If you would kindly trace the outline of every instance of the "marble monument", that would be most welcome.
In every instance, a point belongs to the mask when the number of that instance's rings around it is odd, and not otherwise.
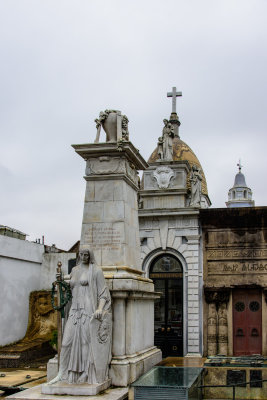
[[[82,394],[93,395],[104,390],[109,386],[111,381],[108,377],[108,369],[111,357],[112,324],[111,299],[102,270],[96,265],[93,252],[88,250],[82,250],[79,254],[79,262],[77,266],[72,269],[70,276],[70,284],[72,291],[72,301],[67,321],[64,329],[64,333],[61,347],[59,371],[56,377],[42,387],[42,393],[46,394]],[[83,385],[82,393],[80,393],[81,388],[78,384],[90,384],[88,385]]]

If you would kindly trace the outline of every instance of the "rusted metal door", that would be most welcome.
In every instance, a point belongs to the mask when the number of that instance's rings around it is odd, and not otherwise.
[[[233,291],[233,338],[234,356],[239,356],[257,354],[262,354],[262,299],[260,290],[248,289],[237,289]]]

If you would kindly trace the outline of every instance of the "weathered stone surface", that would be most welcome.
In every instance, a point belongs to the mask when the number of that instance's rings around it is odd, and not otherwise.
[[[110,379],[100,384],[70,384],[66,382],[62,381],[56,383],[52,385],[47,384],[43,384],[41,390],[43,394],[54,395],[61,395],[84,396],[94,396],[101,392],[105,390],[110,386],[111,381]]]
[[[231,367],[210,367],[206,368],[206,372],[204,376],[204,385],[227,385],[227,371],[234,370],[245,371],[246,382],[250,381],[250,372],[257,369],[251,368],[235,367],[234,365]],[[266,399],[266,390],[263,383],[263,388],[252,388],[248,384],[246,388],[242,387],[236,387],[236,399]],[[228,399],[233,398],[233,389],[230,387],[216,387],[214,388],[205,388],[205,399]],[[267,379],[267,370],[264,368],[262,368],[262,379]]]
[[[144,352],[138,354],[138,353],[133,356],[120,359],[114,356],[111,363],[110,372],[110,376],[114,385],[119,386],[125,386],[135,381],[138,377],[146,372],[153,366],[160,362],[162,359],[162,355],[160,350],[154,347]]]
[[[220,287],[222,279],[225,287],[231,287],[233,283],[233,276],[235,280],[235,284],[258,285],[263,287],[267,286],[267,251],[266,247],[267,229],[267,208],[247,208],[245,209],[237,208],[232,209],[203,210],[200,214],[205,234],[204,252],[205,266],[204,275],[205,285],[208,286]]]
[[[247,291],[252,288],[257,288],[260,296],[267,285],[267,252],[266,248],[267,228],[267,207],[258,207],[256,208],[236,208],[201,210],[200,214],[203,230],[204,240],[203,244],[204,250],[204,279],[206,304],[204,304],[204,339],[205,353],[212,354],[222,354],[234,355],[234,342],[232,296],[239,287],[245,287]],[[262,306],[262,341],[262,354],[266,354],[267,350],[266,334],[267,324],[265,313],[266,305],[263,301]],[[210,320],[209,316],[212,303],[217,312],[216,326],[212,335],[209,331]],[[247,352],[252,351],[246,347]]]
[[[55,400],[55,395],[43,394],[41,392],[41,385],[32,388],[17,393],[13,395],[9,396],[9,399],[14,400]],[[122,400],[127,398],[128,394],[128,388],[116,388],[108,389],[101,393],[101,400]],[[58,400],[73,400],[73,395],[57,395]],[[99,395],[93,396],[86,396],[86,395],[81,398],[84,400],[99,400]]]

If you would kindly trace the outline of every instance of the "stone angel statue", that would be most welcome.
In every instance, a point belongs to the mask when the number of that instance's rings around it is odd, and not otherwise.
[[[89,250],[81,250],[79,254],[79,262],[77,266],[72,269],[70,276],[70,284],[72,292],[72,302],[64,331],[60,356],[60,363],[58,375],[54,379],[49,382],[49,385],[65,380],[69,383],[86,383],[90,384],[101,383],[108,379],[108,368],[111,360],[112,326],[111,301],[110,293],[107,287],[102,270],[96,265],[93,252]]]
[[[174,132],[174,128],[170,122],[166,119],[163,120],[164,126],[162,131],[162,135],[158,140],[158,151],[159,159],[162,161],[173,161],[173,144]]]
[[[200,207],[201,203],[201,184],[202,180],[201,169],[195,165],[193,165],[192,168],[190,176],[191,190],[191,195],[190,206],[196,207]]]

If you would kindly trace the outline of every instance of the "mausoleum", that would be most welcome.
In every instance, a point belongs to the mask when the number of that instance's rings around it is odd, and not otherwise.
[[[179,131],[180,123],[176,110],[176,97],[181,95],[174,87],[172,92],[168,94],[173,100],[172,112],[169,119],[164,121],[162,135],[158,140],[158,144],[148,161],[148,167],[144,171],[139,194],[139,216],[142,269],[147,277],[153,280],[155,286],[155,290],[162,293],[162,297],[155,302],[155,344],[161,348],[164,356],[198,356],[202,354],[202,304],[203,266],[201,240],[201,230],[199,220],[199,210],[210,206],[206,180],[201,164],[192,150],[185,142],[180,139]]]

